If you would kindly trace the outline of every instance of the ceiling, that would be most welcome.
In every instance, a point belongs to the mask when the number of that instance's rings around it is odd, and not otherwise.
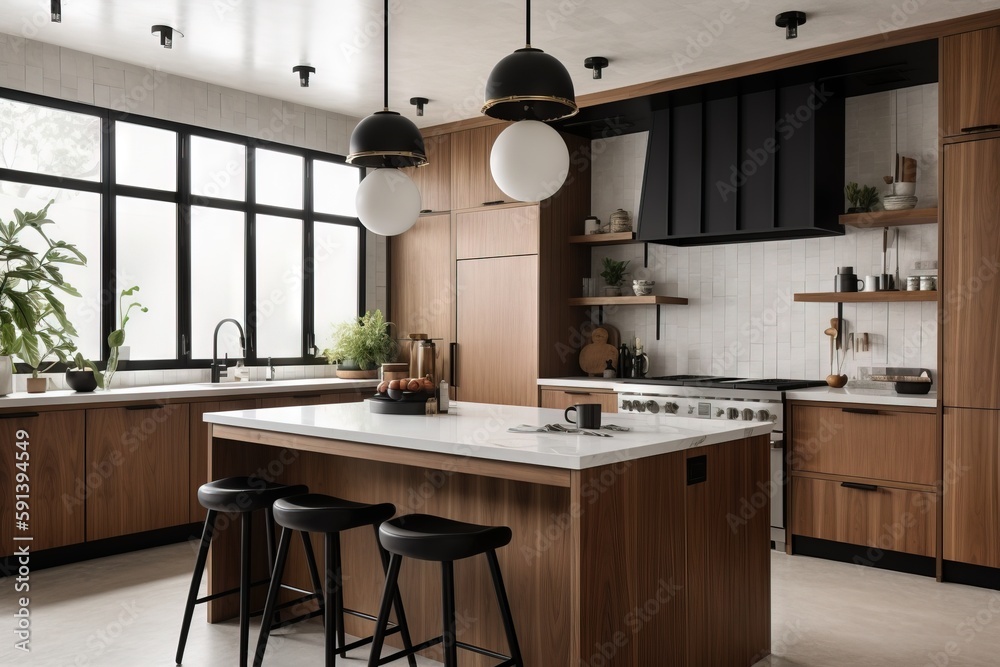
[[[0,33],[31,36],[37,40],[241,90],[359,117],[381,109],[382,4],[381,0],[63,0],[63,23],[48,22],[49,0],[1,0]],[[815,9],[812,2],[780,0],[534,0],[532,44],[560,58],[572,74],[578,95],[596,92],[879,33],[999,8],[1000,0],[828,0]],[[524,44],[524,3],[518,0],[391,0],[390,106],[425,126],[479,115],[485,81],[495,61]],[[774,27],[774,15],[792,8],[809,13],[796,41],[785,41],[782,29]],[[150,31],[151,24],[167,24],[184,33],[171,50],[162,49]],[[582,60],[597,54],[612,60],[602,80],[593,80]],[[300,63],[317,67],[309,88],[300,88],[291,68]],[[431,98],[424,117],[417,119],[407,100],[414,95]],[[901,6],[916,10],[907,15]]]

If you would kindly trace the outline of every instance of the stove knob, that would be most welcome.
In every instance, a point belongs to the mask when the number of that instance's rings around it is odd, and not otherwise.
[[[646,405],[640,401],[636,400],[633,404],[636,410],[641,413],[646,411]]]
[[[742,411],[742,420],[747,421],[752,421],[754,418],[754,411],[749,408],[744,408]]]
[[[676,414],[679,407],[677,403],[668,402],[664,404],[665,411],[672,414]]]
[[[727,418],[731,420],[736,420],[739,416],[739,410],[736,408],[727,408]]]
[[[718,408],[717,407],[715,416],[718,417],[716,418],[721,417],[725,414],[725,410],[722,408]]]
[[[648,400],[645,405],[646,409],[651,413],[655,414],[659,412],[659,406],[654,400]]]
[[[695,410],[694,406],[692,405],[687,406],[688,414],[693,414]]]
[[[767,410],[762,409],[757,411],[756,416],[759,421],[771,421],[772,417],[771,413]]]

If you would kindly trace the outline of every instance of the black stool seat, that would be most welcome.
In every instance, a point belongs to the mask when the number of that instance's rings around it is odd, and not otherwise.
[[[377,525],[391,518],[395,513],[395,507],[392,503],[372,504],[365,504],[322,494],[311,493],[281,498],[274,503],[273,508],[275,520],[281,526],[300,531],[319,533],[337,533],[368,525]]]
[[[455,561],[492,551],[507,545],[512,539],[512,531],[506,526],[487,526],[461,522],[441,517],[423,514],[411,514],[387,521],[380,526],[380,539],[384,547],[390,552],[417,559],[433,561]]]
[[[285,485],[268,482],[262,479],[242,476],[238,476],[212,481],[202,485],[198,490],[198,499],[200,504],[208,509],[223,512],[251,512],[259,509],[270,508],[275,501],[282,497],[309,493],[306,485]]]

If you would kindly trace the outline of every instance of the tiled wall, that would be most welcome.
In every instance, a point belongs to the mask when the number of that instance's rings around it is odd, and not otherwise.
[[[169,74],[137,64],[125,63],[0,32],[0,93],[6,88],[224,131],[342,155],[347,154],[350,135],[358,119],[339,114]],[[385,238],[367,233],[366,300],[368,308],[386,308]]]
[[[650,374],[714,373],[756,377],[791,377],[824,378],[830,371],[830,339],[823,333],[837,313],[835,304],[794,303],[792,295],[797,292],[832,291],[836,267],[851,264],[860,275],[881,273],[882,230],[849,230],[839,237],[684,248],[649,244],[649,267],[644,269],[642,244],[593,249],[592,272],[598,283],[602,257],[631,260],[631,277],[657,280],[655,293],[688,297],[687,306],[661,306],[660,341],[655,340],[655,308],[649,306],[605,308],[605,318],[620,329],[623,337],[640,336],[651,359]],[[855,378],[860,368],[896,365],[936,368],[936,303],[845,304],[848,331],[869,333],[869,352],[846,352],[842,371]],[[896,150],[892,124],[892,92],[848,99],[846,144],[848,148],[846,179],[883,187],[881,176],[890,172]],[[636,212],[641,186],[647,136],[643,133],[605,140],[594,158],[592,212],[606,221],[608,212],[620,207]],[[902,91],[897,96],[899,111],[899,152],[921,158],[917,190],[921,207],[936,205],[937,86],[933,85]],[[899,227],[900,275],[935,272],[914,270],[915,261],[937,259],[937,225]]]

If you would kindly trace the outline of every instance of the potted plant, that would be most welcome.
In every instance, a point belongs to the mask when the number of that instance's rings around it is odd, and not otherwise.
[[[879,196],[877,189],[872,186],[861,186],[856,182],[848,182],[845,187],[845,195],[851,206],[847,209],[847,213],[857,213],[870,212],[878,204]]]
[[[98,368],[95,363],[83,357],[81,353],[77,352],[71,361],[71,368],[67,370],[65,375],[67,383],[75,392],[86,393],[92,392],[98,387],[104,387],[104,377]]]
[[[373,311],[368,311],[361,317],[337,325],[334,329],[332,347],[324,350],[323,354],[329,363],[338,363],[337,376],[343,378],[377,378],[380,365],[394,360],[398,350],[397,342],[390,334],[391,323],[386,322],[381,311],[377,309]]]
[[[64,363],[76,348],[71,339],[77,335],[66,316],[65,308],[56,290],[79,298],[79,292],[66,282],[59,265],[86,265],[86,257],[71,243],[50,239],[43,227],[54,222],[46,217],[51,201],[39,212],[14,211],[14,221],[0,222],[0,334],[0,396],[12,393],[13,354],[33,368],[31,386],[44,392],[45,380],[38,377],[40,365],[54,353]],[[38,235],[46,245],[42,251],[31,250],[21,243],[20,236],[29,230]]]
[[[628,261],[618,261],[606,256],[603,260],[603,269],[600,275],[606,281],[605,296],[620,296],[626,270],[630,262]]]
[[[138,308],[140,312],[148,312],[148,308],[143,306],[137,301],[133,301],[125,307],[124,298],[132,296],[141,289],[137,286],[133,286],[120,292],[119,301],[119,327],[108,336],[109,356],[104,375],[102,388],[111,389],[113,376],[116,372],[125,339],[125,327],[130,318],[130,313],[133,308]]]

